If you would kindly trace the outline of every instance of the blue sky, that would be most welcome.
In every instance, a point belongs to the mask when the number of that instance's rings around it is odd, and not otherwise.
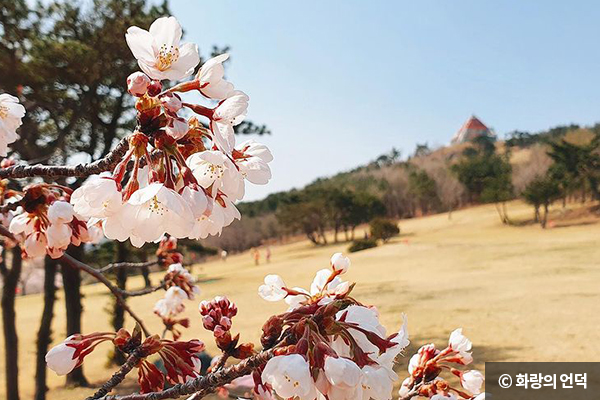
[[[227,71],[228,78],[250,96],[249,120],[269,125],[273,135],[257,139],[270,146],[274,154],[272,182],[265,186],[248,186],[246,200],[260,199],[269,193],[302,186],[320,176],[325,176],[363,164],[396,146],[405,155],[413,151],[416,143],[446,144],[472,112],[501,136],[514,129],[535,131],[566,123],[591,124],[600,120],[600,23],[600,1],[441,1],[225,1],[171,0],[172,11],[186,30],[185,40],[197,43],[206,55],[214,44],[231,46],[231,61]]]

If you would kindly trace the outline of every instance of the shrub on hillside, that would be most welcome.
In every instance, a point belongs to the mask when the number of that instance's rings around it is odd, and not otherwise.
[[[386,242],[391,238],[395,236],[400,234],[400,230],[396,223],[395,223],[390,220],[382,218],[378,218],[370,221],[370,233],[372,238],[376,240],[380,239]]]
[[[377,243],[376,239],[372,238],[368,238],[366,239],[361,239],[353,241],[353,243],[349,246],[348,251],[351,252],[356,252],[367,249],[376,247]]]

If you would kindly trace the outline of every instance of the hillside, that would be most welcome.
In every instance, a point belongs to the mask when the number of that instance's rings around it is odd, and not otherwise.
[[[339,209],[354,201],[359,209],[365,210],[374,204],[386,217],[394,219],[415,217],[451,211],[476,204],[497,201],[469,192],[470,188],[460,182],[454,167],[480,147],[491,146],[490,152],[501,162],[506,159],[510,169],[506,199],[518,198],[529,184],[538,177],[545,175],[554,161],[547,154],[550,148],[549,143],[563,140],[578,146],[588,144],[600,131],[600,125],[585,128],[575,125],[560,126],[533,134],[525,132],[514,132],[507,135],[507,140],[487,143],[463,143],[432,149],[425,144],[418,145],[413,155],[402,159],[399,152],[394,149],[366,165],[328,177],[323,177],[302,188],[271,194],[262,200],[237,204],[244,218],[235,222],[219,237],[206,240],[207,245],[235,252],[279,240],[289,235],[302,234],[318,237],[323,230],[336,228],[343,231],[351,228],[335,215]],[[366,212],[351,224],[368,222],[373,216]],[[563,196],[571,195],[579,183],[571,182],[572,187]],[[487,178],[486,171],[479,173],[481,179]],[[309,208],[297,206],[312,202]],[[490,157],[483,155],[482,161]]]
[[[444,343],[453,328],[462,327],[474,344],[475,367],[482,368],[485,361],[592,361],[600,358],[600,348],[593,345],[600,315],[588,312],[598,303],[597,283],[600,278],[600,271],[592,261],[600,258],[600,243],[597,220],[573,207],[570,213],[580,215],[579,219],[559,220],[565,212],[559,206],[553,209],[552,219],[557,218],[556,229],[541,230],[538,226],[510,227],[500,225],[493,206],[485,205],[455,212],[451,221],[445,214],[400,221],[403,234],[385,245],[351,255],[352,267],[346,279],[359,282],[355,290],[361,299],[378,307],[384,324],[391,330],[398,328],[401,312],[407,312],[412,343],[407,355],[426,342]],[[272,248],[272,264],[254,266],[249,253],[231,256],[226,263],[218,260],[195,266],[192,272],[200,278],[202,293],[197,301],[221,294],[226,295],[237,303],[240,312],[234,321],[234,329],[240,331],[243,340],[257,340],[261,324],[267,316],[285,310],[285,304],[263,302],[255,292],[267,273],[277,273],[292,285],[309,286],[315,271],[326,266],[331,253],[346,250],[346,244],[315,247],[306,240]],[[35,331],[42,308],[42,298],[39,294],[17,298],[17,319],[20,338],[23,398],[31,398],[33,391],[31,373],[35,355],[34,345]],[[84,330],[90,332],[109,329],[108,305],[111,299],[101,285],[84,286]],[[104,367],[109,346],[104,345],[86,361],[85,372],[95,385],[113,371]],[[162,294],[157,293],[148,297],[130,299],[130,304],[144,319],[152,330],[160,330],[160,321],[152,313],[152,305]],[[216,351],[201,325],[196,302],[188,302],[185,315],[191,317],[192,325],[184,334],[184,338],[198,337],[207,341],[209,351]],[[84,388],[71,391],[60,388],[64,379],[50,373],[50,400],[83,398],[90,391]],[[64,302],[60,292],[53,327],[55,344],[64,337]],[[532,210],[519,202],[509,203],[510,216],[518,221],[529,219]],[[130,288],[142,287],[141,278],[131,278]],[[404,371],[407,359],[401,359],[398,371]]]

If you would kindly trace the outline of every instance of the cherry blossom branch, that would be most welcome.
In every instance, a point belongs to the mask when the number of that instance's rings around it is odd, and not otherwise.
[[[15,179],[20,178],[45,177],[83,177],[111,170],[119,163],[129,148],[128,137],[122,139],[113,150],[108,153],[105,157],[90,163],[85,163],[72,166],[54,166],[38,164],[32,166],[24,164],[0,169],[0,179],[9,178]]]
[[[142,358],[139,347],[135,351],[130,354],[125,363],[121,366],[119,370],[113,374],[111,378],[100,387],[93,395],[85,399],[87,400],[95,400],[100,398],[108,394],[111,390],[122,382],[126,376],[139,362]]]
[[[219,358],[216,364],[215,365],[214,370],[215,372],[223,368],[225,365],[227,361],[230,356],[231,355],[227,353],[223,353]]]
[[[145,288],[140,290],[134,291],[127,291],[117,288],[125,298],[130,297],[134,297],[141,296],[155,292],[166,288],[166,282],[162,282],[160,285],[153,287]]]
[[[80,261],[75,259],[67,254],[65,254],[59,259],[69,266],[84,271],[105,285],[112,293],[115,297],[117,301],[130,316],[137,322],[138,322],[143,331],[146,336],[150,336],[150,332],[145,326],[143,322],[131,309],[127,304],[121,290],[115,286],[102,274],[97,270]]]
[[[104,274],[114,269],[125,268],[139,268],[150,267],[158,264],[159,263],[158,259],[153,261],[141,262],[135,263],[137,262],[124,262],[112,263],[100,269],[99,272]]]
[[[8,238],[15,241],[17,240],[16,238],[5,226],[1,225],[0,226],[0,235]]]
[[[19,206],[20,205],[19,202],[13,202],[15,203],[10,203],[0,206],[0,213],[3,213],[1,214],[11,211],[15,211]]]
[[[415,397],[419,395],[419,392],[423,384],[421,383],[420,383],[417,385],[412,389],[405,395],[399,398],[398,400],[410,400]]]
[[[232,366],[197,378],[184,383],[177,384],[168,389],[158,392],[152,392],[144,394],[132,394],[123,396],[115,395],[102,397],[101,400],[158,400],[176,398],[187,395],[195,394],[194,398],[199,399],[213,392],[219,387],[231,382],[235,379],[250,374],[255,369],[267,363],[268,360],[275,356],[275,349],[269,349],[244,360],[237,364]]]

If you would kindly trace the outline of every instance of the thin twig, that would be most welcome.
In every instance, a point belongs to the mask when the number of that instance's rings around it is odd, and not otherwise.
[[[166,282],[162,282],[160,285],[153,287],[146,288],[135,291],[128,291],[117,288],[120,292],[125,298],[130,297],[135,297],[144,295],[152,293],[166,288]]]
[[[138,364],[142,357],[138,348],[130,354],[125,363],[121,366],[119,370],[113,374],[111,378],[100,387],[93,395],[88,397],[86,400],[95,400],[100,398],[108,394],[115,387],[121,383],[129,372]]]
[[[185,383],[177,384],[168,389],[158,392],[152,392],[144,394],[133,394],[121,396],[117,395],[111,395],[103,397],[102,400],[158,400],[176,398],[181,396],[195,394],[194,398],[199,399],[213,392],[219,387],[231,382],[236,378],[250,374],[255,369],[267,363],[275,354],[274,350],[270,349],[248,358],[233,366],[196,378]]]
[[[0,224],[0,235],[4,236],[10,239],[15,241],[17,240],[15,236],[4,226]]]
[[[83,177],[111,170],[119,163],[129,148],[128,137],[122,139],[113,150],[108,153],[105,157],[90,163],[85,163],[72,166],[54,166],[38,164],[36,165],[17,165],[6,168],[0,168],[0,179],[7,178],[21,178],[44,177]]]
[[[103,274],[110,271],[114,269],[123,268],[141,268],[153,266],[159,263],[158,259],[153,261],[141,262],[124,262],[112,263],[100,269],[99,268],[99,272]]]
[[[215,372],[223,368],[225,365],[230,355],[227,353],[223,353],[219,358],[213,370]]]
[[[419,395],[420,389],[422,388],[423,384],[421,383],[419,383],[405,395],[399,398],[398,400],[410,400],[415,397]]]
[[[135,321],[139,323],[145,335],[150,337],[150,333],[142,321],[131,309],[126,303],[121,290],[115,286],[103,275],[97,270],[80,261],[75,259],[68,254],[64,254],[59,260],[63,262],[69,266],[84,271],[106,286],[112,293],[115,297],[117,301],[123,308]]]
[[[8,203],[4,205],[0,206],[0,213],[5,213],[7,212],[16,210],[20,205],[20,202],[15,202],[11,203]]]

